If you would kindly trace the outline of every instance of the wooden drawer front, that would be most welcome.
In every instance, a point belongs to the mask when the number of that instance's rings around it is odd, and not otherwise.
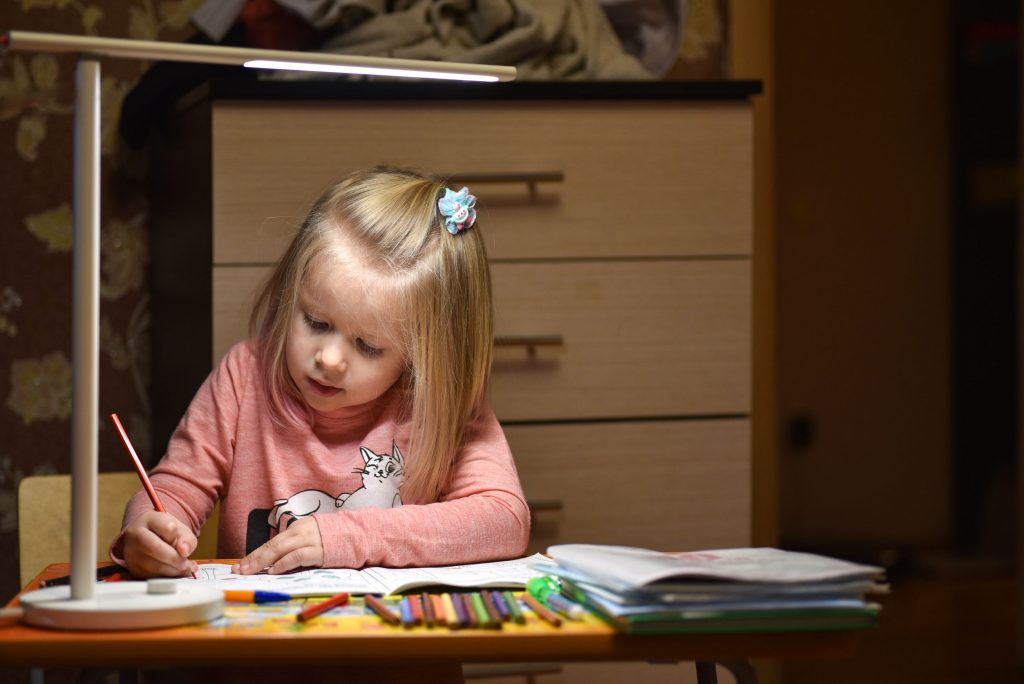
[[[249,267],[214,267],[212,277],[213,319],[212,362],[214,366],[233,344],[247,337],[249,318],[257,290],[271,270],[271,266],[251,266]]]
[[[702,414],[749,414],[750,405],[750,262],[746,260],[699,261],[634,261],[492,264],[498,336],[560,335],[565,343],[560,347],[537,347],[533,353],[522,347],[496,348],[491,399],[500,420],[519,420],[662,416]]]
[[[214,255],[215,263],[261,263],[275,260],[318,191],[351,169],[384,163],[409,165],[444,174],[561,171],[565,182],[540,182],[532,192],[526,183],[470,183],[481,207],[480,220],[493,258],[679,255],[748,255],[751,251],[751,115],[748,103],[664,102],[519,102],[421,102],[412,107],[402,102],[288,103],[219,102],[213,112],[213,189]]]
[[[532,353],[522,346],[496,349],[491,400],[501,420],[540,420],[580,418],[726,414],[748,414],[750,405],[750,378],[749,261],[673,261],[492,264],[498,336],[560,335],[565,343],[560,347],[539,347]],[[253,294],[270,267],[214,267],[213,282],[214,311],[213,358],[214,362],[236,341],[245,337]]]
[[[602,543],[680,550],[750,546],[750,428],[748,419],[695,421],[646,421],[563,425],[509,426],[505,428],[527,498],[534,507],[530,551],[544,551],[549,545],[559,543]]]

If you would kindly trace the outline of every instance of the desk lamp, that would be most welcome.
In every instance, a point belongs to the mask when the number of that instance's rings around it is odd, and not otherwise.
[[[75,630],[155,628],[205,621],[222,615],[223,592],[199,583],[157,581],[98,584],[95,578],[97,521],[98,422],[100,223],[100,57],[133,58],[234,65],[258,68],[397,77],[487,82],[514,80],[515,67],[186,44],[18,31],[0,34],[0,51],[78,53],[74,126],[72,357],[72,451],[71,584],[28,592],[21,597],[25,622],[38,626]]]

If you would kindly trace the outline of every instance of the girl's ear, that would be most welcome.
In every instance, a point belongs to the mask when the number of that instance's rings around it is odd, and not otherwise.
[[[376,454],[364,447],[360,447],[360,452],[365,464],[368,464],[369,462]]]
[[[393,444],[392,457],[400,463],[404,468],[404,458],[398,447],[397,442],[393,440]]]

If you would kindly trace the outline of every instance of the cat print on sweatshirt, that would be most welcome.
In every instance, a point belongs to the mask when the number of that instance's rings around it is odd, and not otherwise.
[[[392,454],[378,454],[364,447],[359,448],[365,466],[354,471],[361,475],[362,486],[353,491],[335,496],[317,489],[302,490],[284,499],[276,500],[269,514],[268,523],[275,530],[281,529],[281,520],[287,516],[294,520],[321,512],[370,508],[394,508],[402,505],[400,487],[404,480],[404,458],[397,445],[393,441]]]

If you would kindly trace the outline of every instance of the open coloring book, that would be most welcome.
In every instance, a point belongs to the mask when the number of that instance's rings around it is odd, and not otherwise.
[[[260,574],[254,575],[232,574],[228,564],[200,564],[196,579],[182,577],[181,582],[199,582],[227,590],[256,590],[282,592],[296,597],[327,596],[343,592],[354,594],[391,594],[419,587],[440,585],[461,588],[494,587],[522,588],[529,578],[543,574],[542,570],[534,568],[549,562],[541,553],[530,557],[503,561],[438,567],[402,568],[371,567],[360,570],[333,568],[319,568],[279,575]]]

